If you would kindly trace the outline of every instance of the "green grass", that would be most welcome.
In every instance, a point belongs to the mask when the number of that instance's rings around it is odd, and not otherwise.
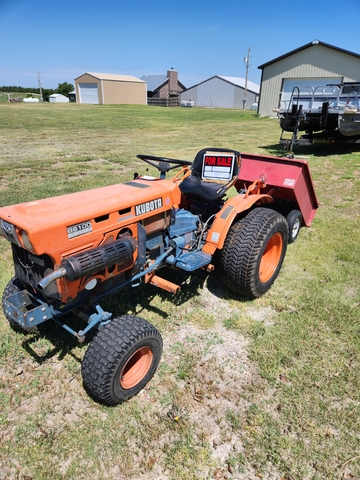
[[[0,426],[1,434],[0,467],[4,478],[63,479],[166,479],[244,478],[331,479],[360,478],[360,293],[360,207],[360,149],[357,145],[348,147],[318,146],[294,150],[297,154],[307,156],[320,206],[310,229],[302,229],[298,241],[289,246],[282,272],[269,293],[253,302],[235,298],[221,286],[217,276],[201,272],[188,278],[178,276],[183,290],[175,297],[148,285],[106,299],[102,305],[116,316],[126,312],[143,316],[160,330],[164,339],[163,359],[153,380],[135,399],[113,409],[92,402],[82,387],[80,366],[87,344],[80,345],[59,327],[50,328],[43,334],[23,334],[11,330],[0,312]],[[6,205],[130,180],[135,171],[144,172],[148,166],[136,158],[137,152],[192,160],[198,150],[207,146],[234,148],[244,152],[281,155],[277,120],[257,117],[253,112],[225,110],[62,104],[4,104],[0,106],[0,203]],[[11,254],[8,243],[0,238],[0,288],[1,292],[13,274]]]
[[[19,97],[23,99],[27,97],[28,93],[12,92],[0,92],[0,104],[8,103],[8,96],[9,94],[11,98],[19,98]],[[40,98],[40,95],[35,93],[31,93],[32,97],[36,98]]]

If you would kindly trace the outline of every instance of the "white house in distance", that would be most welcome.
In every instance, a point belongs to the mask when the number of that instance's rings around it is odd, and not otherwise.
[[[64,103],[69,102],[69,99],[65,96],[61,94],[53,94],[49,96],[49,101],[52,103]]]
[[[250,81],[246,82],[244,78],[237,77],[223,76],[216,75],[188,89],[181,93],[181,102],[190,103],[197,107],[220,108],[250,109],[251,105],[258,101],[260,86]]]

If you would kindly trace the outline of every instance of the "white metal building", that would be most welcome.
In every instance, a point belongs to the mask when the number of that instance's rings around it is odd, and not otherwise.
[[[343,82],[355,82],[360,81],[360,55],[322,42],[318,40],[314,41],[264,64],[258,67],[262,72],[258,113],[263,116],[274,116],[273,109],[278,108],[289,100],[292,90],[295,85],[304,89],[310,87],[315,88],[321,85],[333,84],[337,85]]]
[[[49,96],[49,101],[52,103],[64,103],[69,102],[69,98],[61,94],[53,94]]]
[[[181,102],[194,102],[193,105],[197,107],[224,108],[230,108],[243,109],[245,104],[245,109],[250,109],[251,105],[258,100],[260,86],[248,80],[247,85],[246,80],[242,78],[216,75],[188,89],[181,93]]]

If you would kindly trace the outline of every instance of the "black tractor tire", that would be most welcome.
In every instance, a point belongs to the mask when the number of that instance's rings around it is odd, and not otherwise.
[[[288,242],[289,244],[295,242],[299,234],[301,226],[302,226],[302,215],[300,211],[298,210],[294,210],[290,211],[286,218],[288,224],[289,232]]]
[[[36,327],[29,329],[25,329],[11,319],[8,315],[6,311],[5,304],[5,299],[10,296],[19,292],[25,289],[25,288],[21,281],[15,276],[8,282],[5,288],[2,297],[2,308],[4,315],[8,321],[12,329],[19,331],[25,331],[27,332],[36,331]]]
[[[259,207],[251,211],[243,218],[238,221],[231,227],[225,240],[224,246],[221,252],[221,268],[223,281],[227,288],[239,296],[251,298],[258,298],[269,290],[277,277],[280,270],[286,253],[288,240],[288,226],[285,218],[277,212],[267,208]]]
[[[85,388],[91,396],[105,405],[114,406],[127,400],[141,391],[153,376],[158,366],[161,357],[163,345],[161,335],[155,327],[145,320],[139,317],[130,315],[124,315],[114,319],[98,332],[85,353],[82,363],[82,375]]]

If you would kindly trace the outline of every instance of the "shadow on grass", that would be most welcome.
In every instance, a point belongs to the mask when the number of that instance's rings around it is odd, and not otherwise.
[[[112,319],[125,314],[140,315],[146,312],[151,312],[163,319],[167,319],[172,313],[161,307],[164,302],[168,302],[179,308],[190,299],[200,295],[209,274],[204,271],[195,272],[190,274],[186,272],[163,268],[158,275],[182,287],[175,295],[148,284],[143,284],[137,287],[129,287],[105,298],[99,302],[104,311],[112,313]],[[56,356],[60,361],[67,355],[71,355],[77,362],[81,363],[81,358],[73,352],[79,345],[82,349],[87,347],[97,333],[96,327],[88,332],[84,343],[79,343],[77,339],[57,323],[50,320],[40,326],[39,331],[27,333],[20,330],[19,334],[25,336],[21,346],[39,365]],[[62,322],[78,332],[86,327],[86,322],[71,312],[60,318]],[[46,353],[38,353],[37,344],[42,337],[51,344],[52,348],[48,346]],[[154,302],[155,297],[159,298]]]
[[[292,154],[296,157],[297,156],[307,156],[324,157],[332,155],[346,155],[360,151],[360,143],[342,143],[324,144],[318,143],[320,144],[306,145],[294,145]],[[291,154],[280,144],[262,145],[258,147],[268,150],[269,154],[275,156],[286,157]]]
[[[71,355],[77,362],[81,363],[81,359],[72,352],[79,344],[76,339],[59,325],[53,321],[50,320],[42,325],[41,331],[32,333],[21,332],[25,337],[22,343],[22,346],[26,352],[30,354],[33,359],[40,365],[52,358],[57,357],[61,362],[67,355]],[[68,315],[63,320],[67,323],[71,323],[72,328],[79,330],[84,327],[83,322],[74,315]],[[54,348],[48,348],[45,353],[39,353],[37,350],[37,344],[41,338],[46,339]]]

